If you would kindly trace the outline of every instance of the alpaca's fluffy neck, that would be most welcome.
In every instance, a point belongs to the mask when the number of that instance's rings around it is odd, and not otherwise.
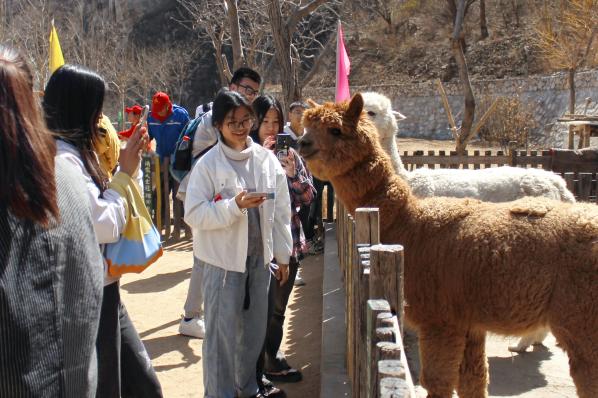
[[[381,144],[387,151],[391,159],[393,167],[397,174],[404,178],[408,178],[408,173],[403,164],[399,154],[396,142],[396,136],[394,133],[392,136],[381,139]]]
[[[342,175],[337,176],[331,179],[336,194],[350,213],[354,214],[355,209],[361,207],[380,207],[383,203],[387,205],[391,203],[394,208],[398,210],[410,203],[413,199],[410,189],[403,179],[397,176],[393,169],[386,153],[380,147],[379,152],[354,165],[351,169]],[[381,229],[382,225],[385,221],[381,219]]]

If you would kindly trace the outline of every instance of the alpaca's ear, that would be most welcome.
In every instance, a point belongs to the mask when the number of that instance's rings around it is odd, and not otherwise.
[[[359,119],[362,112],[364,106],[364,102],[361,93],[357,93],[350,99],[349,106],[343,118],[343,126],[352,129],[357,125]]]
[[[306,103],[312,108],[314,108],[320,106],[320,105],[310,98],[306,100]]]

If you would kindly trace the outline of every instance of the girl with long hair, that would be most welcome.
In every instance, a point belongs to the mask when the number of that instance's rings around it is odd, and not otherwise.
[[[100,245],[115,242],[119,239],[125,225],[126,203],[115,190],[108,188],[108,176],[99,163],[93,144],[99,139],[98,121],[101,116],[105,93],[105,82],[98,74],[79,66],[64,65],[54,72],[47,83],[43,103],[47,125],[56,136],[57,158],[70,162],[85,180],[96,236]],[[150,397],[162,397],[161,387],[153,369],[148,355],[120,299],[119,278],[110,276],[105,265],[104,291],[97,343],[98,365],[98,397],[107,398],[125,396]],[[135,180],[142,150],[146,144],[146,130],[144,126],[130,138],[125,149],[121,150],[119,157],[120,171],[113,176],[111,183],[120,185],[125,189],[137,189]]]
[[[306,250],[304,237],[302,233],[299,209],[303,206],[309,205],[315,197],[315,191],[311,175],[304,165],[302,160],[295,150],[289,148],[287,157],[281,160],[287,179],[291,202],[291,227],[293,242],[293,249],[289,264],[289,283],[282,285],[271,283],[269,290],[269,310],[266,336],[263,353],[258,364],[258,383],[262,384],[262,389],[272,396],[274,391],[278,390],[269,381],[292,382],[298,382],[303,378],[300,371],[291,367],[287,362],[284,354],[280,350],[283,334],[283,327],[285,316],[285,312],[299,266],[299,257]],[[251,135],[254,140],[271,151],[275,148],[277,134],[283,133],[284,125],[284,114],[280,102],[271,95],[263,95],[256,98],[252,104],[257,120]],[[262,379],[262,372],[267,377]]]
[[[55,158],[56,146],[52,136],[45,126],[33,88],[32,74],[23,57],[12,49],[0,45],[0,183],[3,187],[0,191],[0,397],[47,396],[95,397],[97,378],[95,344],[98,328],[102,294],[102,259],[95,235],[83,179],[67,161]]]

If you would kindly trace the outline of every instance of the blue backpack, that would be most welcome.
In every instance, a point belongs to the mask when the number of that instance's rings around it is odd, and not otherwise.
[[[204,104],[202,107],[202,111],[196,118],[192,119],[186,124],[177,140],[174,152],[171,157],[170,172],[174,179],[180,183],[191,169],[195,159],[192,157],[192,150],[195,133],[203,117],[211,108],[210,104]],[[196,157],[198,158],[207,151],[203,151]]]

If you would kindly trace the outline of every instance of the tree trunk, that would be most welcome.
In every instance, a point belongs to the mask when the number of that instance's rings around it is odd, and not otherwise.
[[[568,82],[570,94],[569,101],[569,113],[574,115],[575,111],[576,99],[575,76],[575,72],[576,73],[575,69],[569,69],[568,72]]]
[[[238,13],[237,0],[226,0],[227,12],[229,23],[231,37],[233,56],[233,71],[246,64],[244,57],[240,31],[240,27]]]
[[[461,81],[464,98],[464,113],[461,127],[456,144],[456,150],[458,154],[463,154],[466,148],[467,144],[471,138],[473,122],[475,115],[475,99],[469,78],[468,69],[460,39],[462,38],[461,32],[464,18],[465,4],[465,0],[460,0],[458,6],[454,24],[454,28],[451,40],[451,49],[459,70],[459,76]]]
[[[485,0],[480,0],[480,27],[481,39],[489,38],[487,37],[489,36],[487,24],[486,13]]]
[[[275,48],[275,54],[280,70],[280,74],[283,96],[283,105],[287,111],[289,105],[294,101],[300,100],[302,96],[301,89],[298,80],[298,73],[297,68],[291,54],[291,40],[288,26],[283,23],[281,10],[279,0],[270,0],[268,7],[269,16]]]

